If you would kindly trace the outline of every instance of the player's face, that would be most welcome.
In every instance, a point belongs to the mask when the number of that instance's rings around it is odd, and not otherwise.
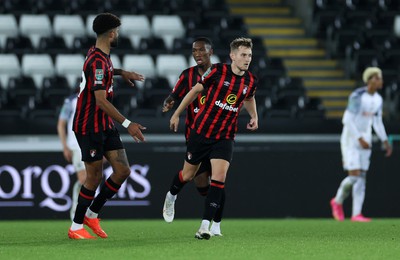
[[[247,71],[251,62],[252,58],[252,49],[244,46],[240,46],[238,49],[231,52],[230,56],[232,60],[232,64],[236,67],[241,71]]]
[[[212,50],[210,45],[206,44],[207,43],[200,41],[196,41],[198,42],[194,42],[192,46],[192,52],[193,58],[196,62],[197,65],[202,66],[203,66],[210,63],[210,59],[212,54]]]
[[[113,29],[111,32],[111,35],[112,39],[110,43],[110,46],[113,47],[113,48],[118,46],[119,29],[120,28],[115,28],[117,29]]]
[[[373,76],[370,80],[373,87],[377,90],[382,89],[383,85],[383,80],[381,75],[376,74],[376,75]]]

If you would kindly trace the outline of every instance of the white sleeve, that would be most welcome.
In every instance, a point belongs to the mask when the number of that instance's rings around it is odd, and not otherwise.
[[[352,136],[356,137],[357,140],[362,137],[355,124],[354,125],[355,118],[355,114],[346,109],[342,120],[343,125],[347,126]]]
[[[387,140],[388,138],[385,129],[382,119],[382,113],[381,110],[378,114],[374,116],[373,123],[373,127],[375,132],[379,138],[382,142]]]

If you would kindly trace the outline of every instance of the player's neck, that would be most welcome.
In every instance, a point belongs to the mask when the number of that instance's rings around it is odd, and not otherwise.
[[[367,86],[367,92],[371,95],[375,94],[376,90],[377,91],[374,87],[370,86]]]
[[[99,49],[103,52],[109,55],[110,53],[110,43],[107,41],[101,40],[103,39],[98,38],[96,41],[96,43],[95,47]]]
[[[239,69],[234,63],[235,62],[232,62],[231,67],[232,72],[236,75],[241,76],[243,76],[245,73],[245,71]]]
[[[204,66],[198,66],[198,72],[201,76],[210,68],[212,64],[211,63],[207,63],[209,64],[205,64]]]

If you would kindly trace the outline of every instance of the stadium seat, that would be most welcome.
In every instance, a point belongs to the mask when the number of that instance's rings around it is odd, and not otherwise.
[[[143,38],[140,40],[138,52],[141,54],[148,54],[153,56],[154,57],[161,54],[165,54],[168,53],[163,39],[159,37],[152,37],[150,38]]]
[[[126,14],[130,15],[138,13],[138,9],[136,4],[138,0],[106,0],[104,4],[104,11],[113,13],[119,16],[122,15]]]
[[[35,107],[37,95],[38,95],[38,91],[32,78],[28,76],[20,76],[18,77],[11,77],[9,81],[7,89],[8,103],[14,104],[17,107],[24,109],[32,109]]]
[[[3,87],[4,88],[8,86],[8,82],[10,77],[16,77],[20,76],[21,72],[20,63],[16,54],[0,54],[0,61],[1,59],[0,66],[0,82]]]
[[[39,45],[37,51],[39,53],[49,54],[53,57],[58,54],[63,53],[68,53],[71,51],[67,47],[65,43],[63,38],[59,36],[53,36],[49,37],[42,37],[39,42]]]
[[[22,56],[23,54],[30,53],[34,53],[34,49],[31,42],[29,38],[24,36],[18,36],[11,38],[7,38],[4,50],[5,53],[13,53],[19,55],[17,56]]]
[[[92,46],[96,44],[96,38],[91,36],[90,37],[86,36],[82,36],[80,37],[76,37],[74,38],[72,48],[71,47],[72,53],[78,53],[82,54],[86,56],[86,55],[88,51]]]
[[[22,70],[22,74],[25,76],[31,76],[35,83],[36,88],[41,88],[43,79],[45,77],[50,77],[54,76],[54,68],[52,60],[49,54],[25,54],[22,58],[21,66]]]
[[[110,56],[113,66],[114,69],[121,69],[122,67],[121,61],[118,55],[114,54],[111,54]]]
[[[155,71],[155,66],[154,61],[150,55],[134,55],[130,54],[132,55],[126,55],[123,57],[122,66],[123,69],[129,71],[134,71],[136,72],[144,75],[146,79],[150,78],[154,78],[156,76]],[[142,88],[143,86],[143,82],[135,82],[135,84],[138,88]]]
[[[56,75],[66,77],[69,85],[71,89],[75,89],[77,84],[76,85],[77,80],[81,77],[84,61],[85,60],[83,55],[79,54],[58,54],[55,59],[55,63]]]
[[[53,27],[54,33],[56,36],[60,36],[63,37],[67,47],[72,49],[73,43],[73,39],[76,37],[82,36],[86,35],[86,32],[84,24],[82,19],[80,15],[64,15],[58,14],[54,16]]]
[[[75,0],[71,1],[71,12],[78,14],[82,16],[86,16],[92,14],[103,13],[104,11],[104,0]]]
[[[86,24],[85,30],[86,28],[86,35],[90,37],[96,37],[96,33],[93,30],[93,22],[96,16],[95,14],[91,14],[87,16],[86,19],[85,26]]]
[[[122,23],[120,28],[120,32],[121,36],[129,37],[131,41],[133,46],[137,49],[139,47],[139,43],[142,38],[147,38],[151,36],[151,29],[149,19],[144,15],[122,15],[120,18]]]
[[[150,17],[155,16],[153,15],[168,14],[170,13],[168,2],[170,0],[137,0],[137,5],[136,3],[137,8],[137,12],[141,14],[145,14]]]
[[[168,79],[169,83],[170,86],[174,86],[181,72],[188,67],[187,61],[184,55],[172,55],[164,54],[166,55],[161,55],[157,56],[156,61],[156,67],[157,75],[162,77],[166,77]]]
[[[4,48],[6,43],[6,39],[9,37],[13,38],[17,37],[19,32],[16,18],[14,15],[10,14],[1,14],[0,17],[0,48]]]
[[[30,13],[34,14],[38,12],[39,9],[37,4],[32,0],[4,0],[0,2],[3,7],[5,13],[9,13],[14,15],[19,16],[23,14]]]
[[[152,19],[151,30],[152,30],[152,34],[157,36],[163,38],[163,39],[168,50],[172,50],[173,39],[176,38],[183,37],[185,34],[185,29],[183,25],[182,20],[176,15],[154,15]]]
[[[40,13],[44,13],[52,17],[57,14],[70,14],[71,12],[71,0],[41,0],[37,5],[41,8],[39,8]]]
[[[19,28],[21,35],[29,37],[31,41],[34,48],[38,48],[40,39],[42,37],[48,37],[52,35],[52,28],[50,20],[48,16],[44,14],[40,15],[24,14],[20,16]]]

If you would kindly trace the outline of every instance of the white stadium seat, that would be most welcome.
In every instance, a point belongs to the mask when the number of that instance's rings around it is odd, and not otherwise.
[[[1,85],[5,88],[7,87],[9,78],[12,77],[16,77],[20,76],[21,72],[20,64],[17,55],[13,54],[0,54],[0,79]]]
[[[6,39],[9,37],[14,37],[18,36],[19,32],[18,28],[17,21],[14,15],[10,14],[2,14],[4,15],[0,15],[0,48],[4,48],[5,47]]]
[[[144,15],[122,15],[120,19],[121,19],[121,23],[120,32],[121,36],[123,36],[127,37],[131,40],[131,44],[136,48],[140,47],[139,46],[139,43],[141,38],[147,38],[151,36],[151,31],[149,19]]]
[[[185,33],[185,29],[183,25],[182,21],[180,17],[176,15],[154,15],[152,21],[152,25],[151,27],[153,35],[163,38],[164,41],[168,50],[172,50],[173,38],[180,38],[184,37]]]
[[[92,37],[96,37],[96,33],[93,30],[93,22],[95,18],[98,15],[88,15],[86,19],[86,33],[87,35]]]
[[[187,61],[184,55],[178,55],[165,54],[161,55],[158,55],[156,59],[156,67],[157,75],[162,77],[166,77],[167,78],[170,85],[171,86],[175,86],[175,84],[178,78],[182,71],[188,67]]]
[[[33,45],[36,49],[39,45],[40,39],[42,37],[48,37],[52,35],[52,28],[50,20],[48,16],[43,14],[44,15],[39,15],[23,14],[20,18],[19,27],[21,35],[29,37]]]
[[[38,89],[42,87],[42,82],[44,77],[53,77],[55,72],[52,60],[49,54],[25,54],[22,58],[22,65],[21,63],[22,70],[22,74],[27,76],[31,76],[34,80],[35,84]]]
[[[110,56],[113,66],[114,70],[115,68],[120,69],[122,65],[121,66],[121,61],[118,55],[112,54]]]
[[[129,71],[134,71],[138,73],[142,74],[147,78],[153,78],[156,76],[155,73],[155,65],[153,60],[151,56],[149,55],[125,55],[123,59],[122,68],[123,69]],[[143,82],[136,82],[136,84],[138,88],[142,88],[143,86]]]
[[[72,48],[74,38],[77,37],[85,36],[86,32],[84,24],[82,19],[81,16],[77,15],[55,15],[54,18],[53,25],[54,35],[63,37],[66,44],[68,48]]]
[[[77,79],[81,77],[83,69],[83,65],[85,60],[84,56],[80,54],[60,54],[56,56],[55,63],[56,74],[60,76],[63,76],[67,78],[69,85],[72,89],[76,89],[76,85]]]

